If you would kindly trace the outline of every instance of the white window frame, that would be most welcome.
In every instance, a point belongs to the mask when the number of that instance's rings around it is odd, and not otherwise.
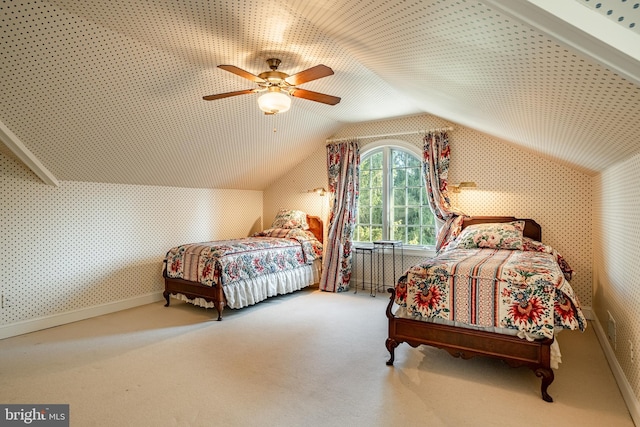
[[[367,144],[360,154],[361,159],[371,152],[380,148],[399,149],[409,152],[415,155],[418,159],[422,159],[423,154],[418,147],[405,141],[392,139],[383,139]],[[389,231],[389,205],[392,195],[392,186],[390,182],[392,178],[388,172],[389,168],[390,156],[383,156],[383,168],[386,172],[387,179],[383,186],[385,190],[383,200],[383,230]],[[431,256],[435,254],[435,246],[429,245],[407,245],[403,247],[405,255],[414,256]],[[368,242],[362,242],[354,241],[355,247],[370,247],[373,245]],[[435,220],[436,235],[440,224]]]

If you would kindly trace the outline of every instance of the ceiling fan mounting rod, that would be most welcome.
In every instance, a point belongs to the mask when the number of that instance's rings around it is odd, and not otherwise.
[[[283,87],[288,86],[285,80],[289,75],[285,73],[276,70],[281,62],[278,58],[272,58],[267,60],[267,62],[271,70],[259,74],[258,77],[266,82],[265,87],[278,86]]]
[[[267,59],[266,61],[269,66],[271,70],[276,71],[279,66],[281,62],[282,61],[276,58],[269,58],[271,59]]]

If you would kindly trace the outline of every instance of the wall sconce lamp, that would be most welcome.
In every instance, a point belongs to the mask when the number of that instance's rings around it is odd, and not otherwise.
[[[463,189],[477,188],[477,184],[474,182],[461,182],[458,184],[454,184],[450,186],[454,194],[455,193],[460,193],[460,190]]]
[[[317,187],[319,188],[314,188],[313,190],[309,190],[306,192],[311,193],[316,193],[321,196],[325,196],[325,195],[327,191],[326,189],[322,187]]]

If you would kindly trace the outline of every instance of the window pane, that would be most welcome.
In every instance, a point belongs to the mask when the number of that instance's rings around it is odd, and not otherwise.
[[[380,225],[383,223],[382,218],[382,208],[380,207],[376,207],[371,210],[371,224],[375,224]]]
[[[419,206],[421,204],[420,201],[420,193],[421,189],[419,188],[408,188],[407,191],[408,198],[407,203],[407,205],[415,205]]]
[[[371,201],[370,194],[370,190],[361,188],[359,194],[359,206],[366,206],[370,205]]]
[[[359,212],[358,223],[367,224],[371,223],[370,222],[370,208],[361,206],[360,208],[359,206]]]
[[[383,237],[382,231],[382,227],[372,227],[371,230],[371,241],[381,240]]]
[[[406,186],[406,174],[404,169],[394,169],[393,172],[393,187],[402,187]]]
[[[434,245],[435,243],[435,228],[433,227],[423,227],[422,230],[422,244],[425,245]]]
[[[371,157],[369,156],[367,157],[361,161],[360,168],[361,171],[370,169],[371,165]]]
[[[422,185],[421,170],[420,168],[411,168],[407,169],[407,185],[413,187],[421,187]]]
[[[412,245],[419,245],[420,243],[420,227],[407,227],[407,244]]]
[[[361,169],[359,182],[360,188],[366,188],[370,187],[370,171]]]
[[[408,155],[406,165],[407,163],[407,167],[416,168],[414,167],[420,168],[422,167],[422,163],[420,158],[419,160],[418,158],[411,155]]]
[[[420,224],[420,208],[411,208],[411,207],[407,209],[407,223],[408,225],[412,225],[419,226]]]
[[[403,151],[393,150],[392,151],[392,167],[395,168],[402,168],[406,167],[406,155]]]
[[[370,227],[368,226],[362,226],[362,225],[357,227],[358,235],[357,241],[371,241],[370,236]]]
[[[426,226],[430,226],[434,227],[435,221],[434,215],[433,214],[431,210],[428,206],[424,206],[426,207],[422,207],[422,225]]]
[[[371,190],[371,196],[370,205],[373,207],[378,207],[382,208],[383,203],[382,202],[382,189],[380,188],[375,188]]]
[[[371,168],[374,169],[382,169],[382,164],[383,156],[382,151],[379,152],[374,154],[369,157],[370,160],[371,158]]]
[[[383,177],[383,171],[381,170],[372,170],[371,173],[370,185],[373,189],[373,187],[377,187],[381,188],[382,187]]]
[[[394,188],[393,191],[393,205],[396,206],[402,206],[406,204],[405,189],[406,188]]]

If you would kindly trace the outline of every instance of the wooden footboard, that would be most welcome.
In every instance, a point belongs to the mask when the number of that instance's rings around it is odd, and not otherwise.
[[[395,288],[389,288],[390,298],[386,312],[389,322],[389,329],[386,347],[391,356],[386,365],[393,365],[395,356],[394,351],[399,344],[405,342],[413,347],[423,344],[443,349],[449,352],[452,356],[467,359],[476,356],[487,356],[501,359],[512,367],[525,366],[531,368],[542,381],[541,389],[542,399],[548,402],[553,402],[552,398],[547,392],[548,386],[554,381],[554,374],[550,366],[550,349],[553,339],[536,340],[532,342],[512,336],[445,325],[395,317],[392,311],[395,299]]]
[[[185,295],[188,299],[202,298],[209,302],[212,302],[218,313],[218,321],[222,321],[222,314],[223,310],[226,305],[226,299],[220,286],[209,287],[196,282],[193,282],[181,279],[167,277],[165,271],[164,275],[165,283],[165,288],[163,295],[166,301],[165,307],[170,306],[170,295],[179,293]]]

